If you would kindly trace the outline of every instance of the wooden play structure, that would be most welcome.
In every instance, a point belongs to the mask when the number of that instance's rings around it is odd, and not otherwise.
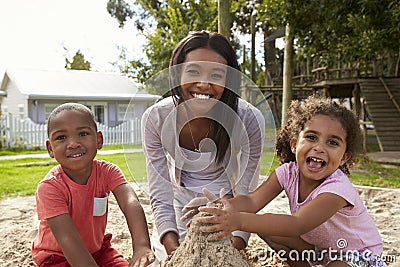
[[[366,150],[367,135],[368,131],[375,131],[376,137],[381,151],[400,151],[400,78],[387,76],[373,71],[363,70],[357,67],[351,68],[330,69],[327,67],[320,67],[312,70],[310,75],[299,75],[293,77],[292,88],[292,99],[302,99],[311,94],[318,94],[339,99],[342,101],[348,100],[350,107],[355,110],[359,117],[361,125],[363,126],[364,142],[364,152]],[[272,85],[258,88],[266,95],[269,95],[271,107],[277,117],[277,122],[280,121],[280,107],[282,91],[282,84],[278,81]]]

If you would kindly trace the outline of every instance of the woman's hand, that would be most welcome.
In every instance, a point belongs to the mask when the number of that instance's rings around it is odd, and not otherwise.
[[[150,249],[146,247],[142,247],[144,248],[139,249],[136,251],[135,251],[131,261],[129,265],[129,267],[144,267],[149,265],[155,261],[155,257],[154,252]]]
[[[167,232],[162,238],[161,242],[163,245],[167,253],[167,255],[172,255],[175,250],[179,247],[179,240],[178,235],[174,232]]]
[[[219,198],[205,188],[203,188],[202,191],[204,196],[202,197],[197,197],[193,199],[186,205],[184,207],[182,210],[183,216],[179,219],[183,222],[191,218],[199,212],[198,209],[199,207],[204,206],[209,202],[214,202],[218,201]],[[223,187],[220,191],[220,198],[222,198],[225,194]]]
[[[170,261],[173,256],[175,252],[176,251],[172,251],[171,254],[167,255],[167,257],[163,260],[160,262],[159,267],[165,267],[168,262]]]
[[[209,213],[213,216],[207,216],[199,218],[198,219],[199,222],[213,225],[199,227],[201,231],[207,233],[217,233],[208,237],[208,241],[221,239],[229,235],[234,231],[239,229],[240,225],[239,216],[239,212],[235,210],[233,206],[231,206],[227,197],[223,197],[221,200],[224,207],[222,209],[211,207],[200,207],[198,211]]]

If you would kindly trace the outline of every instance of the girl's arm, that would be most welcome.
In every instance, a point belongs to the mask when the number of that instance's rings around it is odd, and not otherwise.
[[[68,262],[72,266],[98,266],[82,240],[69,214],[62,214],[48,219],[47,218],[47,222],[51,230],[63,252],[64,255]]]
[[[142,207],[132,187],[127,183],[120,185],[113,190],[113,193],[116,199],[121,210],[125,216],[131,235],[132,240],[133,254],[131,264],[140,264],[140,266],[146,266],[152,263],[155,259],[154,254],[150,247],[150,241],[148,231],[146,218]]]
[[[255,213],[263,208],[274,199],[281,193],[283,189],[279,182],[277,177],[275,171],[274,171],[263,184],[262,184],[253,192],[247,195],[240,195],[230,199],[228,201],[230,205],[234,206],[236,211],[246,212],[251,213]]]
[[[201,211],[212,213],[213,216],[201,218],[200,221],[204,223],[210,223],[214,225],[201,227],[204,232],[220,232],[213,239],[219,239],[229,234],[231,231],[240,229],[240,230],[268,235],[295,237],[299,236],[315,228],[333,216],[340,209],[348,205],[348,202],[338,195],[330,193],[322,193],[303,207],[293,215],[279,214],[264,214],[260,215],[246,212],[242,212],[236,208],[235,204],[225,199],[223,201],[225,208],[221,210],[214,208],[201,208]]]

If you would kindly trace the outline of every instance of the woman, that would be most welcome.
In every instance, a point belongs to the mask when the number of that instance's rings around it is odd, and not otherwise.
[[[241,74],[234,49],[224,35],[200,31],[191,33],[177,44],[171,56],[169,72],[170,90],[171,96],[164,99],[147,109],[142,119],[142,127],[143,145],[146,157],[150,199],[155,219],[155,227],[152,238],[152,244],[159,261],[172,254],[183,240],[187,231],[186,222],[181,222],[182,208],[193,199],[202,195],[202,189],[206,188],[216,195],[223,187],[229,196],[247,194],[257,187],[259,176],[259,163],[262,153],[265,127],[263,116],[259,110],[239,97]],[[233,243],[235,248],[242,249],[246,246],[249,234],[242,232],[234,232]]]

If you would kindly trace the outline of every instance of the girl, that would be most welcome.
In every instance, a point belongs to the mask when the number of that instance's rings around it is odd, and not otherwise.
[[[362,202],[357,191],[348,179],[349,167],[355,160],[361,138],[358,121],[355,115],[345,107],[329,99],[312,96],[303,103],[293,100],[288,112],[288,120],[278,137],[276,149],[281,164],[257,190],[250,194],[229,199],[223,199],[224,209],[220,210],[214,208],[200,207],[200,211],[212,213],[211,217],[200,218],[201,222],[214,224],[202,227],[204,232],[217,232],[214,238],[220,238],[235,230],[239,230],[257,233],[264,240],[285,260],[292,266],[309,266],[317,263],[329,266],[386,266],[378,257],[383,249],[382,240],[374,223]],[[292,215],[274,214],[255,214],[277,196],[283,189],[287,195]]]
[[[146,157],[150,199],[155,219],[155,226],[152,237],[152,244],[158,260],[162,260],[173,253],[183,240],[187,231],[186,222],[181,222],[182,208],[194,198],[202,196],[202,188],[206,187],[215,194],[222,188],[229,188],[228,195],[248,194],[256,188],[259,176],[259,163],[262,152],[265,127],[263,116],[259,110],[239,97],[239,91],[241,74],[235,52],[228,40],[222,34],[200,31],[191,33],[176,45],[171,57],[169,72],[169,92],[173,96],[165,98],[148,109],[142,119],[142,127],[143,145]],[[243,249],[249,237],[249,233],[235,232],[233,243],[237,249]]]

